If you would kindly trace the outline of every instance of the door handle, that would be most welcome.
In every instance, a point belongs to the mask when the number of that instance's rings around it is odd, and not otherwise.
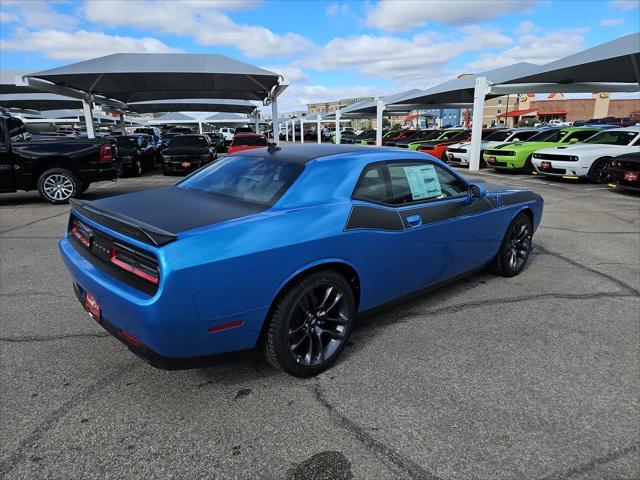
[[[421,225],[422,223],[422,217],[419,215],[412,215],[405,218],[408,224],[412,227],[417,227]]]

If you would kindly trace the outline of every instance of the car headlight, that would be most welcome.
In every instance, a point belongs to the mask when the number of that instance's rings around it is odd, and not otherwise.
[[[167,155],[163,155],[163,159],[166,161],[170,161],[171,160],[171,156]]]
[[[576,156],[571,156],[569,157],[571,161],[578,161],[578,157]]]

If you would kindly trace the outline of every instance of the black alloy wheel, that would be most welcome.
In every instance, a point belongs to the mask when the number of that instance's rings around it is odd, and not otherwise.
[[[275,303],[270,316],[265,338],[265,350],[268,360],[275,366],[291,374],[301,377],[315,375],[326,369],[337,359],[344,348],[355,316],[355,303],[351,286],[342,275],[332,271],[322,271],[309,275],[288,288]]]
[[[499,251],[492,264],[492,269],[496,274],[507,277],[515,276],[523,270],[532,249],[532,242],[533,228],[531,220],[526,213],[520,213],[513,221],[507,231],[502,243]]]
[[[590,168],[587,175],[589,182],[596,184],[603,184],[608,182],[610,175],[608,170],[609,164],[609,159],[605,158],[600,158],[595,161]]]

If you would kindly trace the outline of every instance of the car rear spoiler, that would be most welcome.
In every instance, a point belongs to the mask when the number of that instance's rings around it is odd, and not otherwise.
[[[174,241],[177,239],[177,235],[116,212],[96,206],[93,202],[84,200],[70,199],[70,203],[73,209],[82,215],[117,232],[128,236],[147,244],[159,247]]]

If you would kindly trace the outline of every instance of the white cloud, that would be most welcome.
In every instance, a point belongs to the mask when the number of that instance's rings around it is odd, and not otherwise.
[[[446,36],[429,31],[418,34],[407,40],[397,37],[385,36],[362,35],[343,38],[335,38],[303,62],[305,66],[321,70],[337,70],[345,68],[354,68],[365,75],[396,79],[407,85],[431,85],[433,77],[440,77],[442,69],[453,58],[463,53],[482,51],[489,48],[504,48],[512,43],[512,39],[494,30],[472,26],[459,29]]]
[[[528,62],[538,64],[545,64],[580,50],[584,48],[584,44],[586,29],[582,28],[575,29],[555,30],[542,33],[520,35],[517,40],[516,45],[506,50],[493,54],[486,54],[468,64],[469,68],[475,71],[479,71],[501,67],[520,62]]]
[[[487,2],[480,0],[431,0],[427,1],[405,0],[380,0],[367,14],[367,25],[387,31],[406,31],[416,27],[424,26],[428,22],[436,22],[450,25],[469,24],[476,24],[482,21],[497,18],[510,13],[529,11],[535,6],[536,1],[507,0]]]
[[[350,8],[348,4],[349,3],[333,2],[329,4],[325,7],[325,12],[328,16],[332,17],[347,16],[350,12]]]
[[[122,2],[115,0],[87,1],[83,8],[86,19],[91,22],[112,27],[125,26],[191,37],[199,44],[208,45],[233,46],[251,58],[285,57],[314,48],[314,43],[302,36],[291,32],[279,35],[262,26],[241,24],[236,23],[222,12],[231,9],[247,8],[255,5],[256,1],[222,1],[206,2],[195,0],[188,1],[146,0],[129,1],[126,8],[122,8]]]
[[[280,66],[262,66],[260,67],[272,72],[280,74],[284,77],[284,83],[290,84],[295,83],[306,82],[309,78],[307,73],[301,69],[301,68],[289,65],[282,65]]]
[[[603,19],[600,23],[601,26],[606,27],[611,27],[618,26],[624,24],[624,18],[609,18],[607,19]]]
[[[8,51],[33,51],[41,53],[46,57],[58,60],[82,60],[119,52],[139,52],[156,53],[179,52],[179,49],[172,48],[157,39],[148,37],[138,38],[100,33],[81,30],[72,33],[58,30],[29,31],[24,29],[17,29],[12,39],[0,40],[0,49]]]
[[[20,18],[18,16],[7,11],[1,10],[0,11],[0,23],[4,24],[17,22]]]
[[[50,3],[42,0],[32,0],[27,2],[16,0],[3,0],[2,5],[7,9],[3,13],[3,17],[6,15],[11,22],[20,22],[22,27],[33,29],[49,28],[54,24],[56,29],[63,30],[72,28],[77,25],[78,19],[73,16],[59,13],[52,8]]]
[[[622,11],[629,11],[640,7],[640,2],[637,0],[612,0],[611,5],[615,10]]]

